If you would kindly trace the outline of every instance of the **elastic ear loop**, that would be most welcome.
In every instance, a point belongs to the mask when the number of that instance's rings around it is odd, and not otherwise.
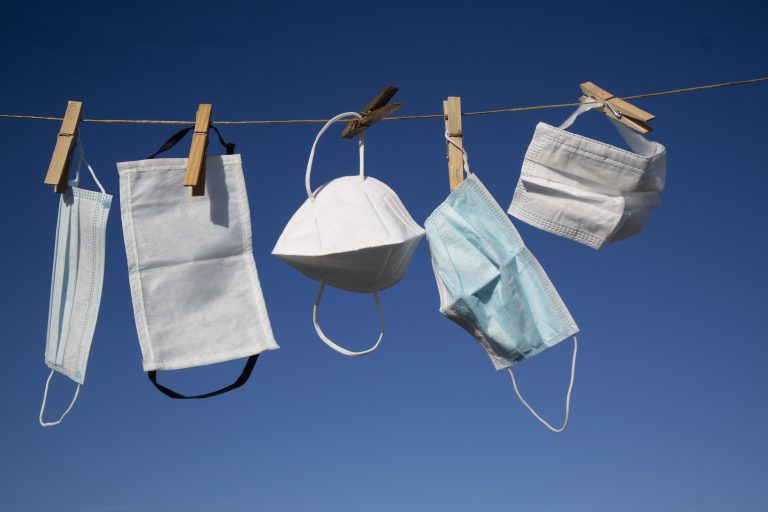
[[[319,306],[325,286],[325,282],[321,282],[313,309],[313,324],[318,335],[324,343],[337,352],[347,356],[353,357],[366,355],[376,350],[383,339],[385,331],[384,314],[379,300],[378,291],[372,293],[375,305],[380,315],[381,329],[378,339],[372,347],[366,350],[358,352],[354,352],[346,349],[336,344],[326,336],[320,327],[318,321],[318,316]]]
[[[73,398],[68,407],[58,420],[53,422],[44,422],[43,416],[46,405],[48,391],[50,382],[54,374],[54,370],[51,370],[46,382],[44,394],[39,416],[39,422],[42,427],[54,426],[59,424],[70,411],[74,405],[78,397],[81,385],[78,384]]]
[[[363,117],[359,114],[355,112],[345,112],[333,117],[321,128],[316,137],[311,148],[305,175],[305,186],[308,197],[312,200],[314,200],[314,194],[311,189],[310,180],[311,172],[315,151],[320,138],[327,129],[335,122],[346,117],[354,117],[362,121]],[[364,138],[361,132],[359,136],[360,177],[364,177]]]
[[[614,118],[608,118],[633,152],[645,157],[653,155],[658,145],[648,140],[641,134],[627,127],[620,123]],[[565,130],[571,126],[576,119],[583,113],[592,109],[604,106],[604,103],[594,102],[594,98],[586,98],[582,103],[558,128]],[[605,103],[611,110],[615,110],[609,104]]]
[[[472,174],[469,168],[468,159],[468,155],[465,149],[460,145],[449,135],[447,131],[444,134],[446,141],[458,149],[462,152],[463,160],[463,169],[467,176]]]
[[[573,389],[576,365],[577,352],[578,348],[578,342],[576,336],[573,336],[574,344],[570,382],[567,393],[565,411],[565,417],[563,425],[559,428],[555,428],[538,414],[528,403],[523,397],[519,391],[515,377],[511,367],[508,370],[512,380],[513,386],[518,398],[534,417],[552,431],[556,433],[562,433],[566,428],[569,421],[571,394]]]
[[[94,181],[100,190],[102,194],[106,194],[105,190],[100,182],[96,176],[95,172],[90,164],[85,157],[83,147],[81,141],[78,136],[77,145],[79,158],[74,182],[79,183],[80,174],[80,170],[82,163],[85,163]]]

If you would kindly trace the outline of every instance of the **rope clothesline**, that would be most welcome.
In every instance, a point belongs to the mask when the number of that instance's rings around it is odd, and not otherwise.
[[[646,93],[622,97],[617,99],[631,100],[652,97],[684,93],[703,90],[750,84],[768,81],[768,77],[761,77],[752,79],[689,87],[657,92]],[[476,116],[503,113],[529,111],[580,106],[580,102],[564,103],[522,107],[495,109],[462,113],[463,116]],[[277,124],[326,123],[329,119],[288,119],[286,120],[252,120],[230,121],[214,121],[219,125],[244,125]],[[176,120],[146,120],[124,119],[86,119],[80,120],[83,122],[113,124],[194,124],[194,121]],[[382,118],[383,121],[395,121],[440,118],[444,118],[444,114],[428,114],[424,115],[395,116]],[[64,117],[8,114],[0,114],[0,118],[62,121]],[[344,120],[336,122],[348,122]]]

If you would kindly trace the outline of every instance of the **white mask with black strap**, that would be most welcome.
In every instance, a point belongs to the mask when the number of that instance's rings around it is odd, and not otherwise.
[[[412,218],[395,192],[382,182],[364,174],[364,138],[359,136],[359,175],[337,178],[313,191],[309,183],[316,146],[323,133],[336,121],[351,117],[362,119],[358,113],[348,112],[336,116],[323,126],[313,143],[306,170],[305,183],[308,198],[294,214],[283,231],[272,253],[309,277],[320,282],[313,314],[314,326],[319,337],[329,346],[338,352],[348,356],[358,356],[370,353],[378,347],[384,336],[384,317],[379,301],[378,292],[399,282],[405,273],[414,251],[425,233]],[[372,294],[382,322],[381,331],[376,343],[367,350],[356,352],[341,347],[326,336],[318,324],[318,308],[326,284],[345,290]]]
[[[89,163],[85,160],[81,142],[77,141],[79,159],[75,176],[60,199],[55,243],[45,357],[46,364],[51,370],[46,383],[39,419],[40,424],[44,427],[58,425],[73,407],[83,383],[89,354],[99,310],[104,276],[105,234],[107,220],[113,196],[106,194]],[[70,404],[57,421],[47,422],[43,419],[49,387],[54,372],[58,372],[70,378],[77,383],[77,388]],[[79,187],[80,167],[84,162],[100,191],[87,190]]]
[[[600,103],[582,104],[559,128],[539,122],[525,157],[520,177],[508,213],[536,227],[598,249],[607,243],[625,239],[638,234],[646,223],[653,209],[660,204],[660,193],[664,188],[666,173],[666,150],[661,144],[648,140],[638,133],[611,119],[632,152],[570,132],[566,130],[580,114],[601,105]]]
[[[176,399],[202,399],[220,395],[241,387],[250,377],[260,353],[279,348],[274,338],[262,292],[253,254],[249,205],[240,155],[234,153],[235,145],[224,141],[215,126],[210,125],[228,154],[220,156],[207,156],[205,163],[205,196],[192,196],[182,182],[188,162],[186,158],[154,158],[160,153],[173,147],[192,127],[183,129],[170,138],[158,151],[145,160],[119,163],[121,213],[135,320],[143,359],[143,367],[153,385],[166,396]],[[157,371],[184,369],[228,361],[247,357],[240,375],[231,384],[211,392],[193,395],[183,394],[158,383]]]

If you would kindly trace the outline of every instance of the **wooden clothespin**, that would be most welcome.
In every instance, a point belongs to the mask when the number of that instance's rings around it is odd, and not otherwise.
[[[344,138],[352,138],[359,134],[378,121],[403,107],[404,103],[398,102],[388,103],[391,98],[399,91],[399,87],[387,86],[365,105],[360,113],[363,118],[362,122],[358,119],[347,124],[347,125],[340,135]]]
[[[69,170],[69,166],[71,154],[77,139],[80,119],[82,108],[82,102],[78,101],[69,101],[57,139],[52,157],[44,182],[46,184],[55,186],[53,191],[60,194],[66,192]]]
[[[584,95],[580,99],[581,101],[591,98],[603,104],[601,109],[607,116],[643,134],[652,131],[652,127],[647,124],[651,120],[655,119],[655,116],[623,100],[604,90],[591,82],[586,82],[579,85]]]
[[[445,130],[447,134],[459,147],[457,147],[450,143],[447,143],[450,190],[453,191],[461,184],[464,178],[463,161],[463,154],[461,149],[463,147],[461,101],[460,97],[448,97],[443,103],[445,119]]]
[[[184,178],[184,185],[192,187],[192,196],[203,196],[205,189],[205,170],[206,152],[208,141],[208,133],[212,109],[212,104],[200,104],[197,111],[196,118],[189,155],[187,166]]]

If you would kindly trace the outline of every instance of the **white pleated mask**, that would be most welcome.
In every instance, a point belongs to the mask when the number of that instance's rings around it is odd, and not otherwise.
[[[607,243],[625,239],[638,234],[646,223],[653,209],[660,204],[660,193],[664,188],[666,173],[666,149],[660,144],[646,139],[638,133],[611,119],[632,152],[570,132],[566,130],[578,116],[601,104],[591,103],[582,105],[559,127],[539,123],[525,157],[520,177],[508,213],[536,227],[598,249]]]
[[[78,140],[79,160],[75,176],[60,198],[55,244],[45,356],[45,363],[51,370],[46,383],[39,419],[41,425],[45,427],[59,424],[74,405],[85,377],[87,363],[99,310],[103,284],[106,224],[113,196],[106,194],[89,163],[85,161],[82,145]],[[43,419],[49,386],[55,370],[77,382],[77,388],[68,408],[57,421],[47,422]],[[100,191],[87,190],[79,187],[80,168],[84,162]]]
[[[310,185],[311,172],[316,146],[321,136],[335,121],[348,117],[362,118],[358,113],[348,112],[336,116],[323,126],[313,143],[306,170],[305,183],[308,198],[294,214],[284,229],[272,253],[309,277],[321,282],[314,308],[314,323],[317,334],[328,346],[345,355],[354,356],[368,354],[378,347],[384,335],[383,313],[379,303],[378,292],[399,282],[405,273],[414,251],[425,232],[412,218],[394,191],[385,184],[364,174],[364,138],[359,136],[359,175],[337,178],[313,191]],[[318,307],[326,284],[348,291],[372,293],[382,321],[381,333],[374,346],[361,352],[353,352],[341,347],[326,337],[317,322]]]

